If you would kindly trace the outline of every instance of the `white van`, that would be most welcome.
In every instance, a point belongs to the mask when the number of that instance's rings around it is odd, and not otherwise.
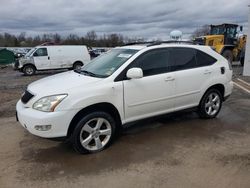
[[[69,46],[71,45],[65,46],[61,45],[57,46],[52,45],[54,46],[38,46],[30,50],[23,58],[19,59],[19,60],[15,66],[15,67],[26,75],[31,75],[35,74],[36,71],[44,70],[59,69],[65,69],[65,68],[69,69],[73,68],[74,69],[79,69],[90,61],[90,56],[88,50],[86,46]]]

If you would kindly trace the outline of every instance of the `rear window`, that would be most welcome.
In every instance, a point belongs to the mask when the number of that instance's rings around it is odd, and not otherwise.
[[[177,47],[171,49],[170,62],[170,70],[173,71],[183,70],[205,66],[209,66],[215,63],[217,60],[204,52],[201,51],[196,49],[190,48]]]
[[[196,54],[197,66],[207,66],[211,65],[217,61],[216,59],[205,53],[199,50],[196,50]]]

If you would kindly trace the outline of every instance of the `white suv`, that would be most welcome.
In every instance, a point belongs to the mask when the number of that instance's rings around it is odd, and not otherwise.
[[[74,147],[79,153],[93,153],[104,149],[109,145],[120,128],[130,122],[168,113],[196,107],[201,118],[215,118],[220,111],[222,103],[232,92],[232,71],[226,59],[211,49],[210,47],[204,46],[181,44],[152,44],[150,45],[135,45],[118,47],[108,52],[93,60],[80,70],[63,73],[42,79],[29,85],[16,107],[17,111],[17,117],[21,124],[31,133],[38,136],[48,138],[65,137],[71,140]]]

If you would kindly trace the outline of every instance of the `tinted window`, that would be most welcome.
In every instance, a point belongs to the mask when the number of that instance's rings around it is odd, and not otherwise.
[[[207,66],[211,65],[216,62],[216,59],[215,59],[209,55],[205,53],[198,50],[197,50],[196,54],[197,66]]]
[[[169,57],[169,51],[165,49],[159,49],[157,50],[153,50],[141,55],[134,63],[133,67],[138,67],[142,69],[143,70],[143,74],[144,76],[148,76],[158,74],[164,73],[168,71],[168,62],[167,64]]]
[[[47,48],[39,48],[39,50],[38,48],[34,54],[34,56],[47,56],[48,55],[47,52]]]
[[[189,48],[172,48],[170,53],[171,53],[170,67],[171,71],[175,71],[180,70],[187,69],[191,68],[196,67],[196,57],[195,59],[196,50]]]

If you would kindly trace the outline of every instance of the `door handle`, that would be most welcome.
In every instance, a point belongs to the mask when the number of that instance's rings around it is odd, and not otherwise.
[[[164,80],[167,81],[174,81],[176,79],[172,77],[168,77]]]
[[[204,74],[211,74],[212,72],[213,71],[207,70],[205,70]]]
[[[50,56],[48,56],[48,60],[50,60]]]

